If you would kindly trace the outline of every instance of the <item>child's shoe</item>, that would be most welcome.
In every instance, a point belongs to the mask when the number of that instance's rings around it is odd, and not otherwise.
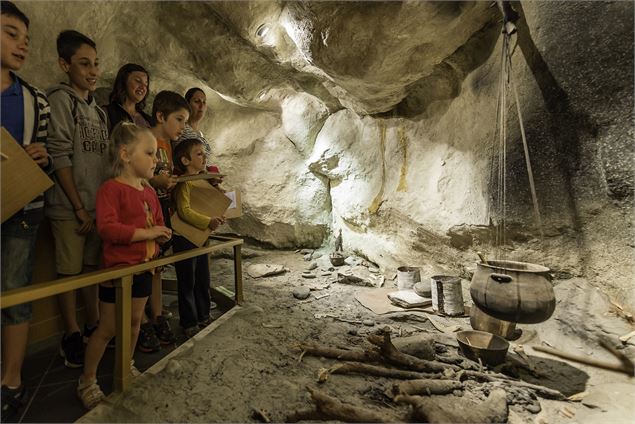
[[[1,396],[2,410],[1,414],[2,422],[16,421],[19,417],[18,415],[27,400],[26,388],[24,384],[23,384],[17,388],[12,389],[5,385],[1,385]]]
[[[83,382],[81,376],[78,383],[77,391],[77,395],[83,404],[86,409],[92,409],[100,403],[105,397],[103,392],[98,385],[96,379],[88,382]]]
[[[176,343],[176,338],[174,334],[171,329],[169,322],[167,318],[163,316],[157,316],[154,326],[155,333],[161,345],[168,345]]]
[[[67,337],[63,336],[61,343],[59,352],[61,357],[64,358],[64,363],[67,368],[82,368],[84,361],[84,345],[82,336],[80,332],[76,332]]]
[[[185,335],[188,339],[193,337],[194,336],[199,332],[199,328],[196,326],[192,326],[194,327],[190,327],[186,328],[183,330]]]
[[[198,323],[198,327],[201,329],[203,329],[209,325],[214,321],[214,320],[211,316],[206,319]]]
[[[141,325],[138,340],[137,346],[140,351],[147,353],[156,352],[160,350],[160,343],[155,333],[154,328],[151,322],[147,322]]]

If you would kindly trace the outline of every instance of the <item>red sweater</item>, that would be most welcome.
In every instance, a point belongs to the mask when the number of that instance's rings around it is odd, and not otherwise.
[[[142,191],[112,179],[105,182],[98,190],[96,202],[96,222],[98,232],[103,242],[103,268],[126,264],[136,264],[147,261],[157,256],[159,252],[158,244],[154,240],[131,242],[134,233],[137,228],[149,228],[155,225],[164,225],[164,219],[156,193],[151,187],[145,186]]]

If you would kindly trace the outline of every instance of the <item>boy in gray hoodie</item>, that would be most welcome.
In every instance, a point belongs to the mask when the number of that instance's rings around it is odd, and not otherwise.
[[[91,39],[76,31],[68,30],[60,33],[57,39],[58,61],[60,67],[68,76],[68,82],[51,87],[47,92],[51,109],[51,116],[48,147],[55,166],[55,185],[46,194],[45,214],[50,220],[55,241],[57,274],[61,278],[96,269],[100,262],[101,244],[94,225],[96,192],[107,176],[109,143],[106,114],[96,103],[90,93],[95,90],[97,80],[100,74],[95,43]],[[77,368],[83,366],[84,352],[83,339],[76,318],[76,301],[74,291],[57,296],[66,330],[61,342],[60,353],[64,358],[66,367]],[[86,308],[87,324],[84,329],[84,337],[98,321],[97,285],[81,289]]]

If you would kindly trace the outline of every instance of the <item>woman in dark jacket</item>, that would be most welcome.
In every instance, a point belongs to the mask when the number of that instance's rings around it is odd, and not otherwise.
[[[108,115],[108,126],[110,131],[121,121],[133,122],[138,125],[144,127],[150,127],[152,122],[150,116],[143,111],[149,90],[149,73],[140,65],[129,63],[122,66],[119,70],[115,79],[112,91],[109,97],[109,104],[104,107]]]

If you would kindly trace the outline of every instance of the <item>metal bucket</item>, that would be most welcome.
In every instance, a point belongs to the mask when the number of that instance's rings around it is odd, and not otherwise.
[[[412,289],[415,284],[421,281],[420,272],[420,268],[404,266],[397,269],[397,283],[399,290],[405,290]]]
[[[462,294],[461,281],[459,277],[441,275],[431,276],[432,300],[432,304],[433,310],[443,315],[452,316],[459,316],[465,313]]]

